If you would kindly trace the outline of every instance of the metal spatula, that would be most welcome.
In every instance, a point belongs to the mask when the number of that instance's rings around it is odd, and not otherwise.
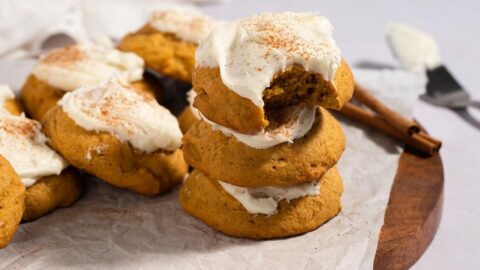
[[[428,82],[427,85],[427,93],[421,96],[422,99],[432,104],[455,109],[462,109],[471,106],[480,109],[480,101],[475,101],[471,100],[469,93],[458,83],[444,65],[438,67],[433,69],[427,69]]]

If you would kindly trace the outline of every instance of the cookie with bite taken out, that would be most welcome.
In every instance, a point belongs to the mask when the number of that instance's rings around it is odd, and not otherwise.
[[[343,191],[342,180],[335,166],[345,148],[345,139],[339,124],[327,110],[341,108],[351,97],[354,86],[353,76],[332,37],[332,27],[327,19],[312,13],[283,12],[262,14],[224,24],[213,30],[196,51],[196,64],[193,76],[193,88],[196,94],[193,104],[202,119],[191,126],[183,138],[183,148],[185,159],[194,169],[181,188],[179,198],[183,209],[209,226],[227,235],[255,239],[269,239],[301,234],[315,229],[339,213],[341,206],[340,199]]]
[[[197,92],[193,105],[209,120],[227,128],[246,134],[255,134],[267,128],[271,122],[270,115],[272,111],[295,105],[318,106],[338,110],[352,97],[354,86],[354,79],[351,71],[332,37],[332,27],[326,18],[313,16],[309,13],[287,13],[265,13],[219,26],[201,43],[196,52],[196,66],[193,73],[193,89]]]

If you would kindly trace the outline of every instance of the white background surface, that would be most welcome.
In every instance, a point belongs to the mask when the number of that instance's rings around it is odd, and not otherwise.
[[[317,11],[331,20],[336,30],[335,37],[347,61],[353,65],[363,61],[370,61],[392,65],[398,65],[389,51],[384,35],[385,26],[388,22],[397,21],[408,23],[433,35],[438,41],[444,61],[453,74],[474,97],[480,99],[480,0],[444,1],[424,0],[394,1],[377,0],[363,1],[307,1],[295,1],[277,0],[273,1],[241,0],[215,6],[207,6],[202,9],[219,19],[234,19],[265,11]],[[468,124],[452,111],[434,107],[419,101],[415,108],[414,116],[435,136],[442,139],[443,145],[441,152],[444,164],[445,182],[445,195],[443,217],[439,230],[431,246],[413,269],[478,269],[480,261],[480,123],[477,129]],[[474,117],[480,122],[480,111],[470,110]]]

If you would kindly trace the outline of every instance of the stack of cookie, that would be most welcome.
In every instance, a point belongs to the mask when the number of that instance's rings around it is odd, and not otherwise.
[[[197,108],[203,120],[192,126],[182,140],[185,160],[195,168],[185,181],[180,193],[180,202],[184,209],[210,226],[228,235],[257,239],[274,238],[300,234],[314,229],[336,215],[341,210],[340,199],[343,188],[341,178],[335,166],[345,147],[344,135],[338,123],[325,108],[340,109],[351,97],[354,84],[352,75],[332,37],[332,27],[327,19],[310,13],[266,13],[226,24],[217,28],[201,43],[196,53],[196,67],[193,74],[193,85],[196,95],[193,106]]]

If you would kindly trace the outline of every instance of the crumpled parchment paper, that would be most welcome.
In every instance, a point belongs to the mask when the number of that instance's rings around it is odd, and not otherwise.
[[[9,269],[198,269],[371,269],[384,216],[401,149],[399,145],[385,136],[339,117],[347,137],[347,148],[338,166],[343,177],[345,190],[342,198],[343,210],[339,215],[313,232],[291,238],[265,241],[254,241],[228,237],[214,231],[199,221],[183,212],[177,200],[178,188],[168,194],[154,198],[148,198],[112,187],[92,178],[86,179],[88,183],[86,193],[74,207],[59,210],[36,221],[21,225],[12,243],[0,252],[0,268]],[[424,90],[426,80],[424,75],[390,70],[354,70],[357,81],[375,92],[378,97],[403,114],[409,115],[414,102]]]
[[[81,42],[91,39],[97,39],[107,36],[116,40],[120,39],[127,33],[136,30],[142,26],[153,10],[168,8],[174,5],[188,6],[193,9],[192,3],[203,4],[221,2],[226,0],[115,0],[68,0],[50,0],[46,1],[30,0],[1,0],[0,5],[0,58],[20,59],[39,55],[44,50],[65,45],[74,42]]]

